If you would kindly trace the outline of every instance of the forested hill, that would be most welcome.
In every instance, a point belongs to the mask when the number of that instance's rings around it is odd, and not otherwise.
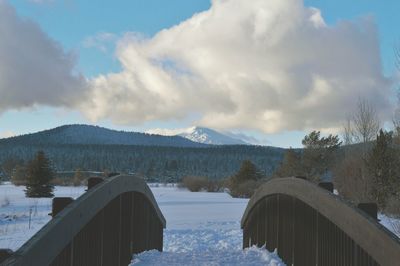
[[[240,145],[232,146],[212,146],[201,148],[150,146],[118,145],[47,144],[27,145],[2,141],[0,145],[0,165],[8,160],[29,161],[38,150],[42,150],[48,155],[57,171],[69,171],[79,169],[83,170],[102,171],[106,170],[115,172],[132,173],[140,174],[152,181],[166,181],[175,182],[186,175],[206,176],[215,179],[224,178],[237,172],[243,160],[250,160],[265,174],[270,174],[283,158],[284,149],[269,147]]]
[[[109,129],[96,126],[84,125],[66,125],[60,127],[35,133],[18,136],[5,139],[0,139],[0,144],[25,145],[38,145],[81,144],[112,145],[136,145],[182,147],[204,147],[205,145],[191,141],[185,138],[178,136],[165,136],[142,133],[119,131]]]
[[[0,140],[0,167],[7,161],[9,166],[11,161],[22,164],[31,160],[37,151],[43,150],[50,159],[57,171],[73,171],[77,169],[92,171],[108,171],[140,174],[153,180],[164,181],[175,181],[186,175],[193,175],[206,176],[212,178],[221,178],[232,175],[238,170],[242,161],[248,159],[257,165],[261,172],[269,175],[283,158],[284,149],[269,147],[245,145],[213,146],[194,142],[179,136],[170,137],[140,133],[117,131],[94,126],[82,125],[68,125],[49,130]]]

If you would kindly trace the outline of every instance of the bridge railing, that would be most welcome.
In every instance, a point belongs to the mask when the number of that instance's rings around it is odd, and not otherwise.
[[[243,247],[245,248],[253,245],[264,246],[271,251],[277,250],[278,254],[287,265],[360,265],[364,266],[373,265],[400,265],[400,239],[381,225],[376,220],[357,208],[350,205],[334,194],[312,183],[302,179],[292,177],[274,179],[266,183],[257,190],[249,202],[242,219],[241,224],[243,231]]]
[[[163,230],[166,226],[166,222],[157,204],[151,191],[142,178],[126,175],[119,175],[107,179],[96,185],[76,200],[72,202],[61,211],[46,225],[5,261],[0,265],[21,265],[25,266],[48,265],[128,265],[132,258],[132,255],[146,250],[157,249],[162,252],[163,244]]]

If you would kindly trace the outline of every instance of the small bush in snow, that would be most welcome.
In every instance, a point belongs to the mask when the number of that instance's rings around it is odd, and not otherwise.
[[[184,187],[191,191],[192,192],[204,191],[211,192],[219,192],[223,190],[223,182],[218,180],[210,180],[206,177],[190,176],[185,176],[187,177],[183,177],[182,181],[179,185],[180,187]]]

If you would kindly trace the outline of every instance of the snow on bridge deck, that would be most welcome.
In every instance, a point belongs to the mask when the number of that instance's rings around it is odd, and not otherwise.
[[[265,250],[254,247],[246,250],[242,250],[242,232],[240,228],[240,220],[248,201],[247,199],[234,199],[225,193],[189,192],[185,190],[172,187],[150,187],[167,221],[167,228],[164,232],[164,252],[148,251],[135,256],[132,265],[284,265],[276,255]]]

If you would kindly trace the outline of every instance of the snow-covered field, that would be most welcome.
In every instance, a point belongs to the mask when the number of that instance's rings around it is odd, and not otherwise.
[[[240,221],[248,201],[247,199],[235,199],[224,193],[190,192],[184,189],[159,187],[152,186],[151,188],[160,207],[167,221],[167,228],[164,232],[164,252],[150,251],[140,254],[134,258],[132,265],[284,265],[276,254],[267,252],[266,249],[252,248],[242,251],[242,232],[240,228]]]
[[[253,248],[242,250],[242,232],[240,228],[240,220],[248,201],[244,199],[234,199],[225,193],[212,193],[202,192],[194,193],[171,186],[151,185],[152,190],[159,205],[167,221],[167,228],[164,232],[164,252],[150,251],[138,255],[133,258],[132,265],[284,265],[274,253],[269,253],[265,249]],[[51,211],[51,199],[31,199],[25,198],[23,187],[16,187],[10,184],[0,185],[0,248],[17,249],[46,223],[52,218],[47,214]],[[76,198],[84,192],[85,187],[56,187],[55,196],[67,196]],[[29,216],[31,221],[29,226]]]
[[[52,218],[48,215],[51,211],[52,198],[26,198],[24,192],[25,187],[21,186],[17,187],[8,183],[6,184],[0,185],[0,248],[8,248],[13,250],[17,249],[32,236]],[[84,192],[85,188],[83,187],[55,187],[55,196],[63,196],[77,198]]]
[[[240,228],[240,220],[248,201],[247,199],[235,199],[224,193],[214,193],[200,192],[194,193],[176,187],[151,184],[150,186],[161,209],[167,221],[167,228],[164,232],[164,252],[148,251],[134,257],[131,265],[278,265],[284,265],[275,253],[270,253],[265,250],[253,247],[242,251],[242,232]],[[2,184],[0,188],[0,248],[17,249],[46,223],[50,220],[51,204],[51,199],[33,199],[25,198],[24,187],[16,187],[10,184]],[[55,195],[77,198],[85,191],[85,187],[56,187]],[[380,214],[381,223],[390,230],[400,232],[400,221]]]

